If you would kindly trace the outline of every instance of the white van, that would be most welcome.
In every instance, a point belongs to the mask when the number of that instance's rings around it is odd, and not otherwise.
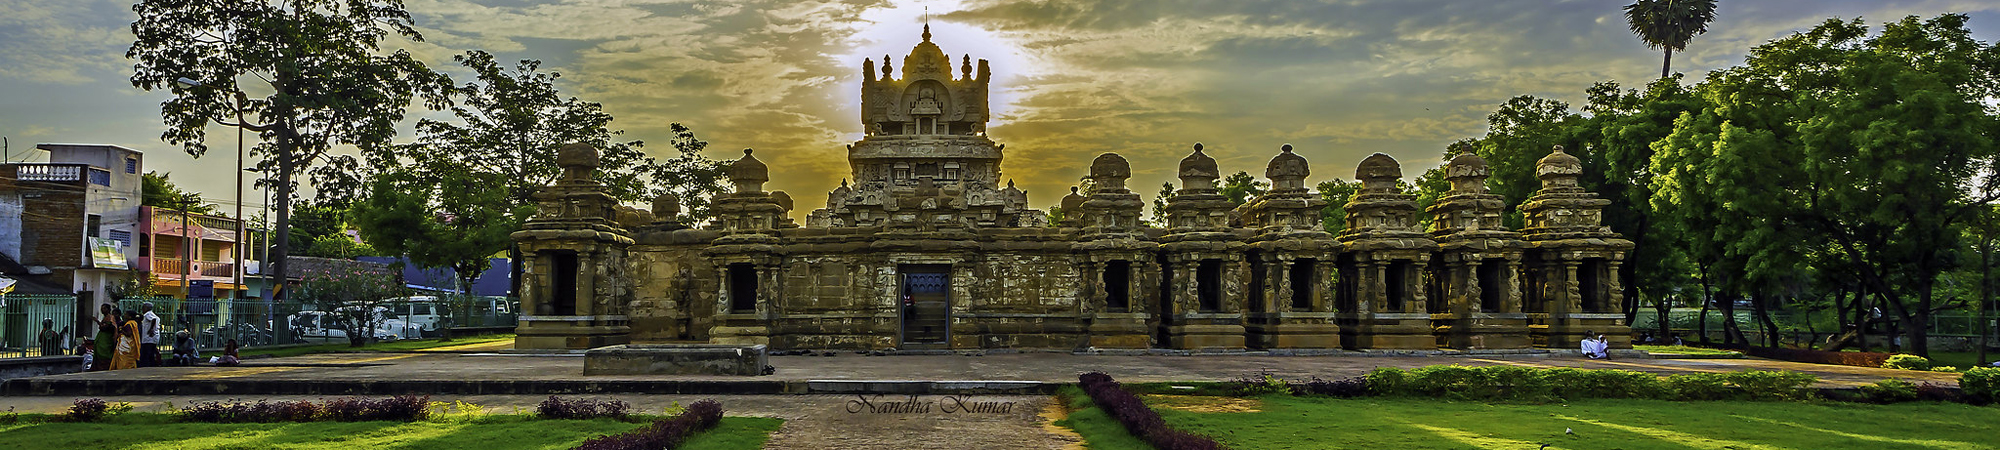
[[[407,337],[412,332],[419,334],[430,334],[438,332],[444,317],[446,305],[434,296],[411,296],[391,299],[381,304],[388,309],[388,315],[398,319],[407,324],[408,330],[395,330]]]

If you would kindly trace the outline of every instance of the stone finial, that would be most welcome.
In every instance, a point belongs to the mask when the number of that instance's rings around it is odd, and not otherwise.
[[[730,164],[726,174],[736,186],[736,193],[744,193],[761,192],[763,183],[769,181],[768,167],[752,155],[753,150],[745,148],[743,157]]]
[[[1214,189],[1216,180],[1220,177],[1218,162],[1204,153],[1202,143],[1195,143],[1193,152],[1180,161],[1178,168],[1178,176],[1183,185],[1183,189],[1199,190],[1204,189]]]
[[[973,71],[969,54],[963,55],[961,69],[962,79],[972,79],[972,69]]]
[[[893,72],[891,57],[885,53],[882,69],[882,80],[891,80]]]
[[[1272,190],[1304,189],[1304,179],[1310,175],[1309,165],[1305,158],[1293,152],[1293,148],[1290,144],[1286,144],[1281,147],[1281,153],[1273,158],[1267,166],[1266,177],[1272,180]]]
[[[1079,213],[1081,206],[1087,199],[1079,193],[1077,187],[1072,186],[1070,190],[1070,194],[1063,198],[1060,206],[1065,218],[1070,217],[1074,214]]]
[[[1557,144],[1553,149],[1552,153],[1538,161],[1536,167],[1537,177],[1541,180],[1543,188],[1576,186],[1578,178],[1582,172],[1582,163],[1580,159],[1565,152],[1563,146]]]
[[[923,31],[921,37],[924,42],[929,42],[932,36],[929,25],[926,23],[923,27]]]
[[[1129,162],[1121,156],[1115,153],[1105,153],[1096,158],[1091,165],[1090,175],[1098,190],[1112,190],[1123,189],[1125,180],[1131,176],[1131,170]]]
[[[556,159],[557,165],[563,168],[566,180],[587,180],[600,165],[600,152],[591,145],[580,143],[574,143],[561,147],[558,151]]]
[[[652,203],[652,212],[656,219],[663,220],[671,220],[679,215],[681,211],[680,200],[676,194],[668,192],[660,195],[655,198]]]
[[[1391,156],[1381,153],[1375,153],[1362,161],[1357,168],[1356,178],[1362,182],[1364,190],[1383,191],[1395,192],[1395,182],[1403,177],[1399,163]]]
[[[1484,183],[1490,173],[1489,165],[1483,158],[1471,153],[1463,153],[1450,160],[1445,169],[1445,177],[1451,184],[1451,193],[1483,194],[1488,192]]]
[[[773,201],[777,204],[782,207],[784,211],[789,212],[793,210],[794,206],[794,201],[785,191],[775,191],[770,194]]]

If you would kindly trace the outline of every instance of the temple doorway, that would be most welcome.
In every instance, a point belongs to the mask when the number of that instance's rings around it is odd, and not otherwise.
[[[949,337],[949,265],[905,265],[899,267],[902,348],[940,347],[946,344]]]

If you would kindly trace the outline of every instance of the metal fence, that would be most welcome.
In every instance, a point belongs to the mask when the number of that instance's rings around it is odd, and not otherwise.
[[[4,303],[4,309],[0,309],[0,357],[54,356],[72,353],[80,339],[75,337],[95,330],[75,330],[77,297],[73,295],[0,295],[0,303]],[[49,320],[52,324],[49,338],[44,338],[43,320]]]

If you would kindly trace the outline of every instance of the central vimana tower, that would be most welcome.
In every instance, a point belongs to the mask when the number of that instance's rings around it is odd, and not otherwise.
[[[1574,185],[1582,166],[1558,149],[1537,168],[1545,186],[1526,206],[1529,228],[1509,231],[1498,222],[1506,206],[1485,191],[1486,162],[1461,154],[1446,168],[1454,187],[1432,210],[1433,226],[1421,229],[1414,200],[1392,188],[1403,172],[1396,160],[1379,152],[1358,163],[1357,177],[1367,186],[1347,204],[1342,233],[1326,233],[1309,162],[1288,144],[1274,152],[1263,172],[1273,190],[1238,205],[1217,192],[1219,150],[1197,144],[1175,169],[1182,186],[1166,203],[1164,228],[1141,221],[1146,201],[1125,186],[1133,167],[1117,152],[1076,159],[1089,167],[1087,186],[1075,187],[1059,202],[1062,218],[1028,206],[1028,194],[1003,177],[1004,146],[989,138],[991,71],[986,60],[946,55],[925,27],[922,39],[904,58],[862,61],[860,122],[866,134],[846,148],[850,175],[798,224],[792,195],[766,190],[771,154],[747,150],[725,168],[734,190],[711,200],[712,221],[690,224],[671,195],[657,198],[651,211],[612,205],[590,179],[598,152],[582,146],[564,149],[565,178],[538,195],[540,212],[514,238],[527,248],[517,348],[575,348],[630,342],[762,344],[778,349],[1158,351],[1321,353],[1380,350],[1575,348],[1585,331],[1621,332],[1619,267],[1631,246],[1598,223],[1602,201]]]

